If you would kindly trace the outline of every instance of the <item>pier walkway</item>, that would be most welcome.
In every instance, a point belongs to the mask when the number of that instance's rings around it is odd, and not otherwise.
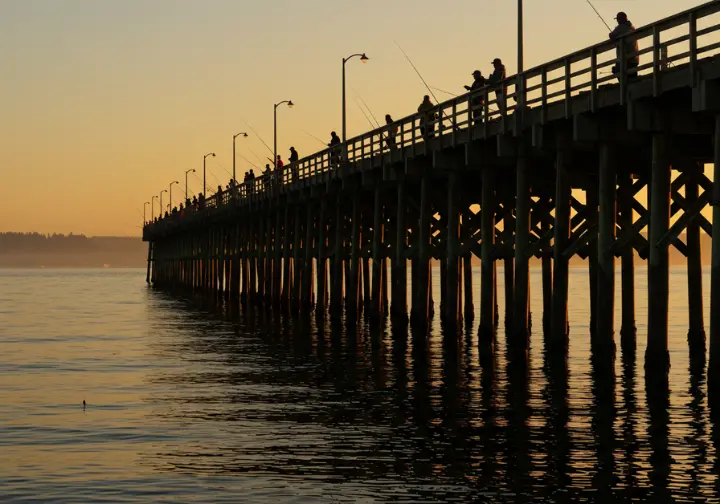
[[[614,355],[615,258],[621,259],[621,344],[635,344],[635,256],[648,261],[648,338],[645,365],[667,370],[669,246],[687,256],[690,351],[705,353],[700,232],[720,237],[720,182],[720,146],[720,2],[714,1],[641,28],[620,40],[603,42],[511,77],[499,84],[443,102],[427,114],[415,114],[348,140],[346,146],[316,152],[268,179],[258,178],[207,199],[205,209],[167,218],[144,227],[143,239],[149,242],[148,281],[160,287],[188,288],[271,308],[333,315],[407,318],[422,327],[437,313],[448,326],[475,318],[473,257],[480,258],[480,333],[490,340],[498,323],[496,262],[504,262],[506,322],[519,348],[528,344],[529,259],[538,258],[542,264],[544,312],[541,325],[553,344],[567,343],[568,261],[576,255],[588,260],[591,291],[591,330],[594,346]],[[713,240],[711,285],[710,374],[717,382],[720,368],[720,241]],[[433,293],[430,278],[431,260],[439,261],[442,271],[441,293]],[[714,164],[713,180],[705,175],[704,165]],[[701,212],[713,205],[712,225]],[[640,60],[636,69],[626,62],[636,54]],[[647,190],[647,206],[637,195]],[[627,51],[636,39],[639,52]]]

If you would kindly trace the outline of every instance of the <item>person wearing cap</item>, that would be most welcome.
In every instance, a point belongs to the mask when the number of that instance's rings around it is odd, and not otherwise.
[[[291,146],[290,151],[289,162],[291,166],[292,182],[296,182],[298,179],[298,166],[299,156],[295,148]]]
[[[506,79],[506,71],[501,59],[495,58],[492,62],[494,69],[492,74],[487,80],[488,84],[495,85],[500,83]],[[499,87],[495,92],[497,105],[501,114],[504,114],[505,110],[505,103],[503,87]]]
[[[637,68],[639,63],[638,48],[638,42],[636,38],[635,40],[620,40],[617,49],[617,58],[619,63],[621,58],[624,44],[625,63],[628,73],[637,74],[633,69]],[[610,40],[615,40],[623,37],[635,31],[635,28],[628,18],[626,12],[619,12],[615,18],[618,25],[609,35]],[[620,73],[618,69],[619,65],[612,66],[612,73],[617,76]]]
[[[465,89],[469,91],[475,91],[487,86],[487,81],[482,75],[481,71],[475,70],[471,75],[475,78],[471,86],[464,85]],[[471,100],[471,106],[473,113],[473,119],[479,119],[482,115],[482,107],[484,103],[484,96],[479,94]]]
[[[430,100],[429,95],[425,95],[422,102],[418,108],[418,112],[422,114],[420,118],[420,125],[421,135],[424,136],[427,134],[427,136],[432,137],[434,132],[434,121],[436,118],[436,114],[430,111],[435,107]]]

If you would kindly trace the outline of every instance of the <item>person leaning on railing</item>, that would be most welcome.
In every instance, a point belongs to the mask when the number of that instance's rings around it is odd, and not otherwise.
[[[385,119],[387,127],[386,130],[387,137],[386,142],[389,149],[394,149],[396,145],[397,126],[392,118],[390,114],[386,114]]]
[[[618,64],[612,67],[612,73],[618,77],[620,73],[620,63],[624,50],[625,60],[625,70],[634,76],[637,72],[635,69],[639,66],[638,46],[638,42],[636,38],[635,40],[620,40],[617,47],[617,58]],[[618,25],[609,35],[610,40],[616,40],[635,31],[635,27],[628,19],[627,14],[623,12],[619,12],[616,17]]]
[[[291,179],[293,183],[297,182],[299,177],[298,176],[299,169],[298,168],[299,156],[295,148],[291,146],[290,149],[290,153],[289,160],[291,172]]]

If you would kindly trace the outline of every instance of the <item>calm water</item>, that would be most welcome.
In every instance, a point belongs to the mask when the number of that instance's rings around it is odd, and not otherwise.
[[[146,289],[143,270],[0,271],[0,501],[45,502],[447,502],[572,502],[576,501],[717,502],[719,432],[709,416],[703,372],[689,371],[685,271],[672,270],[671,370],[668,400],[646,396],[643,364],[646,319],[645,270],[638,269],[638,357],[618,352],[614,373],[601,373],[591,365],[588,325],[588,284],[585,269],[571,272],[571,338],[567,367],[545,359],[542,333],[533,334],[528,365],[507,360],[505,336],[499,335],[494,356],[478,344],[474,327],[459,337],[448,337],[436,326],[427,338],[390,325],[381,330],[320,327],[257,315],[234,316],[228,310]],[[538,270],[533,271],[533,317],[540,326],[540,294]]]

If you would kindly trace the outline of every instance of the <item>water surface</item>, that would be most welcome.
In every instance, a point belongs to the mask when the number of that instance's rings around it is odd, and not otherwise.
[[[668,390],[646,395],[643,358],[646,335],[645,270],[638,269],[637,353],[621,351],[609,373],[591,359],[588,325],[589,311],[587,272],[581,268],[571,270],[570,344],[567,362],[546,358],[540,326],[541,295],[539,269],[532,272],[532,305],[536,327],[527,361],[511,359],[502,331],[493,352],[478,343],[476,326],[452,335],[443,333],[438,320],[428,336],[388,323],[379,329],[291,320],[202,302],[148,289],[141,270],[0,270],[0,501],[45,502],[539,502],[701,502],[718,500],[718,432],[709,415],[703,367],[690,369],[687,347],[687,288],[684,268],[671,271],[670,351],[672,365]],[[504,312],[500,272],[500,313]],[[704,278],[708,302],[709,273]]]

